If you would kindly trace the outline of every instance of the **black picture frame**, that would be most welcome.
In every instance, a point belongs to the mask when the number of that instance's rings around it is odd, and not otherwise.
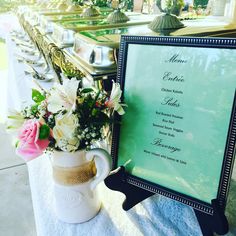
[[[127,56],[130,44],[149,45],[155,45],[184,47],[219,48],[236,49],[236,39],[208,38],[198,38],[176,37],[160,37],[138,36],[121,36],[120,53],[119,52],[118,71],[117,81],[120,85],[123,92],[124,91],[125,83],[125,77],[127,65]],[[236,132],[236,98],[234,92],[234,100],[232,106],[232,111],[229,124],[224,156],[220,177],[217,199],[220,207],[224,210],[225,208],[232,170],[235,156]],[[209,203],[202,201],[190,196],[181,193],[152,182],[126,172],[125,181],[130,184],[142,189],[165,196],[190,206],[197,210],[210,215],[213,215],[214,211],[213,206]],[[113,169],[117,169],[119,156],[118,150],[120,142],[120,129],[122,129],[122,117],[115,113],[115,117],[119,122],[114,125],[113,128],[112,142],[111,155],[113,159]],[[124,96],[120,99],[125,103]]]

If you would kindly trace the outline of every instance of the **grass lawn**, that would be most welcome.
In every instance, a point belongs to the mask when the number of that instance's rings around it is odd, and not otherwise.
[[[3,42],[0,38],[0,70],[6,70],[7,68],[7,55],[6,46],[4,42],[4,40]]]

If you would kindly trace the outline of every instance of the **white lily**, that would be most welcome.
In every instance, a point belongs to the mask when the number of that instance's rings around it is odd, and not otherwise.
[[[121,102],[120,97],[121,99],[122,92],[120,88],[120,84],[113,81],[112,89],[111,94],[109,99],[106,103],[106,106],[110,108],[114,108],[114,110],[118,112],[119,115],[123,115],[125,112],[122,106],[126,106],[125,105],[120,103]]]
[[[77,95],[77,90],[79,85],[79,81],[74,78],[70,79],[72,80],[67,80],[62,84],[64,85],[58,84],[53,88],[51,89],[49,97],[47,99],[48,107],[48,111],[53,112],[51,113],[56,113],[62,110],[72,111],[75,108]]]
[[[9,132],[10,130],[14,132],[17,132],[22,126],[25,120],[23,115],[21,113],[14,110],[10,111],[9,110],[9,114],[7,118],[8,118],[7,121],[7,128]]]

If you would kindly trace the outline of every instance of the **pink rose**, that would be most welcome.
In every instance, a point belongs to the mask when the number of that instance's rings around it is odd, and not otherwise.
[[[16,150],[16,154],[23,158],[25,161],[29,161],[43,154],[43,152],[48,146],[49,142],[48,138],[46,139],[39,139],[39,133],[40,127],[41,125],[39,121],[35,120],[28,120],[24,122],[23,126],[19,132],[18,137],[20,142]]]

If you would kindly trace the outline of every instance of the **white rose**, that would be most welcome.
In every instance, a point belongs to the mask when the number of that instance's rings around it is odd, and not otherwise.
[[[56,141],[56,144],[61,150],[66,151],[70,151],[68,152],[74,151],[79,147],[80,143],[80,141],[76,134],[76,130],[79,126],[79,121],[77,116],[73,114],[67,113],[63,115],[61,113],[55,116],[55,126],[53,129],[53,136]]]

